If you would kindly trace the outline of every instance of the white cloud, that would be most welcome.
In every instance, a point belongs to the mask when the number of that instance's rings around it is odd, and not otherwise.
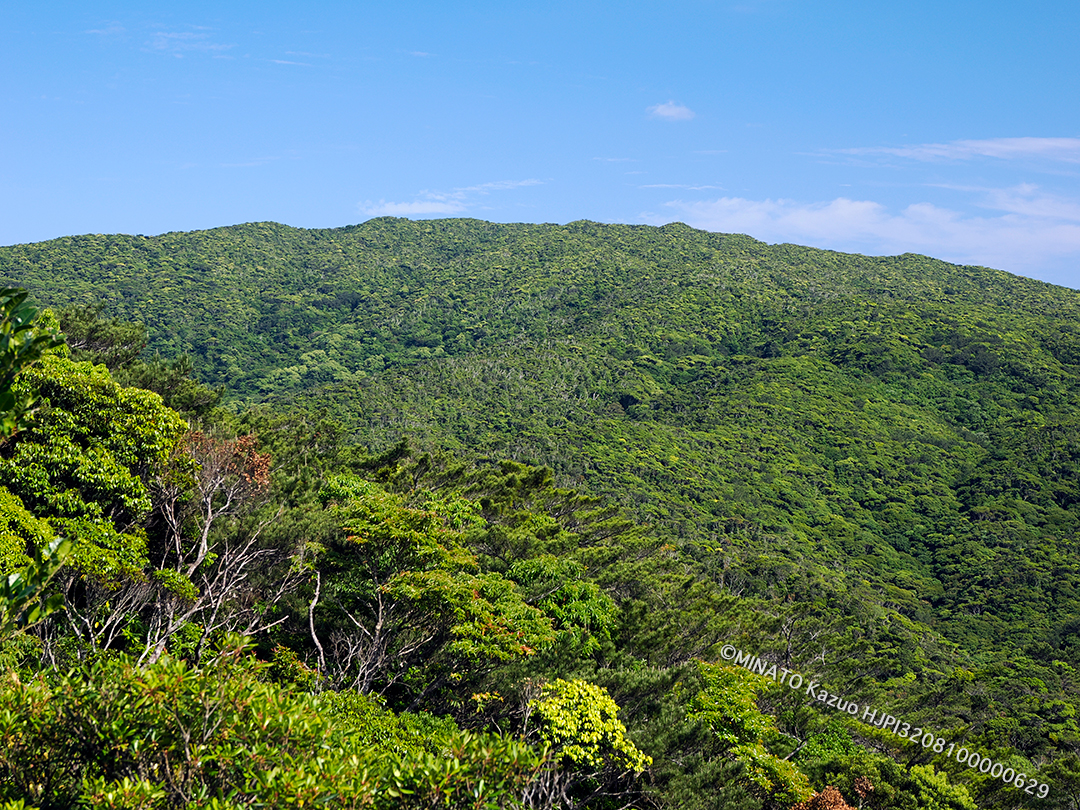
[[[466,194],[472,192],[486,193],[490,191],[507,190],[522,187],[541,185],[542,181],[535,179],[528,179],[519,181],[496,181],[458,189],[455,190],[454,194]]]
[[[676,184],[643,184],[638,188],[674,188],[690,190],[722,190],[723,186],[709,185],[698,185]]]
[[[455,214],[462,213],[465,209],[465,205],[461,202],[430,200],[421,200],[410,202],[389,202],[381,200],[377,203],[367,201],[359,205],[361,213],[370,216],[400,216],[442,214]]]
[[[225,163],[217,164],[222,168],[246,168],[263,166],[281,159],[281,158],[273,155],[268,157],[260,157],[241,162]]]
[[[106,27],[87,30],[83,33],[90,34],[109,36],[126,33],[126,29],[118,23],[109,23]]]
[[[152,34],[147,46],[149,50],[172,53],[176,54],[185,51],[221,51],[231,49],[234,45],[214,42],[210,39],[210,34],[193,31],[168,32],[159,31]],[[192,26],[200,31],[207,30],[197,26]]]
[[[1080,164],[1080,138],[1055,138],[1019,137],[978,140],[962,140],[941,144],[932,143],[901,147],[865,147],[835,150],[840,153],[856,155],[886,155],[924,161],[949,160],[964,160],[980,157],[988,157],[1002,159],[1037,158]]]
[[[914,203],[896,212],[877,202],[842,198],[808,204],[784,199],[751,200],[733,197],[694,202],[675,200],[665,204],[689,225],[711,231],[745,233],[768,242],[791,242],[838,250],[884,255],[912,252],[926,254],[959,263],[981,265],[1022,273],[1070,260],[1080,265],[1080,201],[1043,194],[1032,184],[1003,189],[983,189],[977,205],[1000,213],[983,216],[972,215],[924,202]],[[650,213],[642,218],[657,223],[671,220]],[[1080,275],[1074,272],[1071,286],[1080,286]]]
[[[418,199],[406,202],[388,202],[381,199],[377,204],[369,200],[359,204],[358,208],[361,214],[369,216],[400,216],[440,214],[445,215],[461,214],[477,205],[477,197],[485,196],[493,191],[504,191],[524,187],[539,185],[544,182],[536,179],[528,179],[517,181],[496,181],[465,187],[456,188],[448,192],[425,190],[419,192]]]
[[[984,207],[1032,217],[1047,218],[1076,222],[1080,222],[1080,201],[1059,196],[1039,192],[1038,186],[1031,184],[1022,184],[1012,188],[1000,189],[979,189],[985,193],[985,201],[977,203]]]
[[[695,117],[695,113],[686,106],[670,101],[649,107],[647,111],[654,117],[667,120],[678,121],[690,120]]]

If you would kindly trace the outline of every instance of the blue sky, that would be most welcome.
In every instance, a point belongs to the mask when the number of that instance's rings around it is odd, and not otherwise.
[[[1080,289],[1080,9],[1076,0],[885,2],[837,0],[732,0],[728,2],[396,2],[1,2],[0,245],[81,233],[162,233],[269,219],[300,227],[337,227],[385,214],[413,217],[465,216],[504,222],[600,221],[655,224],[679,220],[704,229],[875,255],[914,252],[994,267]]]

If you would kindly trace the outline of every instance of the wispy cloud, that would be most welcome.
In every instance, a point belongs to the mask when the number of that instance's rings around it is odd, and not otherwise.
[[[310,63],[286,60],[276,59],[270,59],[272,63],[284,65],[300,66],[313,67]]]
[[[389,202],[381,200],[377,203],[367,202],[360,204],[360,213],[371,216],[400,216],[442,214],[449,215],[463,213],[466,209],[465,203],[454,201],[420,200],[409,202]]]
[[[361,214],[369,216],[402,216],[439,214],[450,215],[461,214],[478,205],[478,198],[493,192],[511,190],[523,187],[541,185],[543,181],[534,179],[511,181],[496,181],[464,187],[459,187],[447,192],[432,190],[422,190],[414,201],[396,202],[381,200],[376,203],[369,200],[359,204],[358,208]]]
[[[662,188],[667,189],[674,188],[688,190],[722,190],[723,187],[714,185],[698,185],[676,184],[643,184],[638,188]]]
[[[670,201],[664,205],[692,226],[712,231],[745,233],[768,242],[793,242],[834,249],[879,255],[918,252],[965,264],[980,264],[1019,273],[1073,257],[1080,263],[1080,201],[1043,193],[1034,185],[981,190],[976,205],[997,212],[989,215],[974,215],[920,201],[897,211],[873,201],[838,198],[809,204],[785,199],[752,200],[728,196],[710,201]],[[643,220],[660,223],[671,219],[647,213]],[[1079,274],[1072,285],[1080,284]]]
[[[270,157],[260,157],[241,162],[223,163],[217,165],[222,168],[247,168],[263,166],[280,160],[282,158],[275,156]]]
[[[544,182],[536,179],[528,179],[517,181],[496,181],[463,188],[456,190],[464,193],[475,192],[486,193],[490,191],[510,190],[511,189],[530,186],[542,185]]]
[[[203,27],[191,26],[196,30],[180,31],[159,31],[152,33],[150,39],[146,45],[146,49],[153,51],[169,53],[180,55],[189,51],[203,51],[218,52],[230,49],[235,45],[216,42],[212,40],[211,35]]]
[[[935,184],[931,187],[944,188],[954,191],[976,194],[973,204],[978,207],[1008,212],[1033,217],[1041,217],[1080,222],[1080,200],[1042,191],[1039,186],[1029,183],[1024,183],[1008,188],[994,188],[948,184]]]
[[[125,33],[126,29],[118,23],[111,23],[103,27],[84,31],[85,34],[89,34],[107,36],[113,36]]]
[[[693,119],[696,115],[691,109],[683,105],[669,100],[670,101],[652,106],[646,109],[652,117],[674,121],[684,121]]]
[[[1071,163],[1080,163],[1080,138],[1055,138],[1019,137],[978,140],[962,140],[945,143],[935,143],[898,147],[863,147],[833,150],[837,153],[864,156],[883,155],[925,161],[969,160],[974,158],[985,157],[1009,160],[1033,158]]]

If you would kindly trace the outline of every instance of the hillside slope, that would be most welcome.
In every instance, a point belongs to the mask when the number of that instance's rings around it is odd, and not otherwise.
[[[379,450],[407,436],[458,450],[551,465],[563,480],[617,498],[654,523],[729,566],[731,557],[782,546],[788,560],[811,559],[872,582],[886,604],[934,625],[972,651],[1002,644],[1076,662],[1080,575],[1076,561],[1080,293],[982,268],[960,267],[918,256],[868,258],[697,231],[684,226],[498,225],[469,220],[416,222],[386,218],[347,228],[314,232],[265,223],[158,237],[84,236],[0,249],[0,275],[52,305],[104,301],[109,314],[146,322],[153,350],[191,354],[206,381],[227,384],[232,399],[330,403],[359,439]]]

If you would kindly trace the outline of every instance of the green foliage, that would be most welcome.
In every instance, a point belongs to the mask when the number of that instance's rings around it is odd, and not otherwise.
[[[943,773],[938,773],[932,765],[916,765],[911,768],[911,774],[919,787],[919,810],[977,810],[976,805],[963,785],[951,785]]]
[[[62,341],[53,329],[39,322],[37,309],[27,301],[28,292],[15,288],[0,289],[0,441],[24,427],[32,411],[36,397],[32,391],[17,388],[13,385],[18,374],[45,355],[48,351],[61,345]]]
[[[186,426],[174,412],[164,407],[157,395],[137,389],[124,389],[112,380],[105,368],[50,355],[19,377],[16,390],[36,390],[44,406],[31,427],[23,432],[0,453],[0,472],[9,488],[37,516],[46,518],[56,531],[75,540],[72,563],[81,574],[115,586],[131,577],[139,576],[145,563],[146,537],[137,527],[151,510],[150,476],[163,467]]]
[[[526,600],[552,619],[556,635],[556,643],[559,648],[574,655],[591,655],[610,643],[617,616],[617,608],[614,601],[596,582],[588,580],[586,567],[580,562],[547,554],[520,560],[510,566],[506,576],[523,590]]]
[[[164,404],[186,416],[198,419],[206,419],[223,397],[224,387],[211,388],[197,381],[194,377],[193,362],[189,356],[184,355],[170,361],[157,354],[147,360],[139,359],[129,365],[116,369],[113,376],[121,385],[149,390],[161,396]]]
[[[652,761],[650,757],[642,753],[626,735],[626,728],[618,718],[619,707],[604,688],[586,681],[558,679],[544,687],[543,695],[533,705],[542,738],[552,747],[555,754],[579,767],[598,771],[609,765],[634,771],[643,771]]]
[[[497,573],[480,571],[476,557],[436,512],[406,506],[403,498],[355,476],[332,477],[322,493],[340,519],[346,536],[332,543],[327,560],[333,573],[327,589],[337,609],[329,615],[337,648],[349,651],[336,656],[337,682],[348,672],[354,674],[351,684],[365,692],[378,683],[383,689],[404,677],[414,665],[440,663],[453,669],[460,662],[506,661],[529,654],[554,640],[549,617],[524,601],[515,584]],[[451,515],[450,526],[459,520]]]
[[[705,683],[705,689],[698,693],[691,702],[690,720],[699,719],[708,724],[719,746],[724,749],[740,745],[757,743],[765,734],[775,731],[773,720],[759,711],[756,704],[757,693],[766,685],[760,677],[742,668],[701,663],[701,668]]]
[[[71,542],[57,538],[46,544],[32,546],[30,559],[25,567],[0,579],[0,642],[16,631],[27,631],[64,607],[64,596],[59,593],[49,593],[50,584],[68,557],[71,547]]]
[[[790,805],[808,799],[812,793],[809,781],[793,764],[769,752],[765,744],[777,735],[777,730],[774,719],[760,711],[756,703],[757,696],[767,683],[764,679],[742,668],[701,662],[699,666],[705,687],[692,698],[687,720],[703,722],[710,730],[719,751],[725,753],[744,766],[746,777],[752,786],[778,805]]]
[[[148,360],[141,357],[147,341],[147,330],[143,324],[126,322],[114,317],[107,320],[102,317],[103,304],[65,307],[59,314],[59,321],[73,360],[106,365],[115,380],[125,387],[136,387],[159,394],[166,406],[186,415],[204,418],[221,399],[225,388],[212,389],[194,379],[193,363],[189,356],[183,355],[168,362],[158,353]]]
[[[326,715],[350,729],[350,733],[356,735],[366,747],[374,747],[387,754],[395,756],[437,754],[445,750],[460,730],[450,717],[437,717],[426,713],[392,712],[385,707],[385,701],[374,695],[345,690],[340,692],[327,692],[319,696]]]
[[[544,758],[520,742],[492,736],[446,731],[437,753],[422,749],[415,736],[396,734],[410,744],[401,746],[387,739],[385,710],[351,701],[296,694],[260,679],[261,667],[246,659],[237,647],[227,647],[211,664],[199,669],[168,657],[140,670],[123,658],[107,658],[48,683],[39,677],[24,682],[8,674],[0,685],[0,800],[32,802],[43,809],[81,805],[126,807],[193,806],[244,807],[300,807],[328,803],[338,807],[460,807],[517,807],[516,798],[544,768]]]
[[[544,773],[545,759],[524,743],[506,738],[465,733],[451,738],[440,756],[430,754],[408,757],[391,756],[381,760],[378,772],[381,778],[381,801],[376,800],[376,806],[385,807],[482,808],[486,810],[523,806],[519,798]]]
[[[87,777],[84,783],[83,794],[85,802],[94,808],[109,808],[117,810],[148,810],[165,807],[169,794],[166,789],[144,778],[133,778],[126,776],[111,781],[104,777]]]
[[[0,576],[5,575],[29,563],[30,559],[26,553],[28,548],[44,548],[54,537],[53,531],[47,522],[34,517],[30,512],[26,510],[20,499],[4,487],[0,487]]]
[[[93,305],[64,307],[58,314],[60,326],[73,360],[105,364],[111,371],[133,363],[146,345],[147,331],[144,324],[124,321],[116,317],[107,320],[101,316],[105,305],[98,303]]]

